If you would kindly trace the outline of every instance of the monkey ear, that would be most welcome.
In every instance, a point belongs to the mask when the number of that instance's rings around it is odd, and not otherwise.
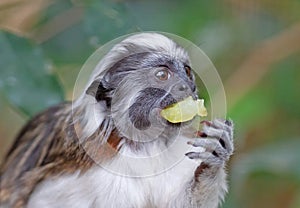
[[[100,80],[97,80],[93,81],[91,85],[90,85],[86,91],[87,96],[88,95],[92,95],[91,96],[96,98],[96,95],[98,87],[100,83]]]
[[[102,101],[106,101],[107,107],[110,107],[111,103],[111,97],[109,95],[109,91],[110,93],[113,89],[106,87],[105,88],[104,80],[95,80],[89,87],[86,91],[86,94],[93,96],[96,100],[98,102]]]

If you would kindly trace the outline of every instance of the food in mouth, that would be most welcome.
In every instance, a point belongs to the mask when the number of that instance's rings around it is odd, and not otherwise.
[[[203,117],[207,116],[207,111],[204,105],[204,101],[203,99],[199,99],[195,100],[190,96],[185,99],[181,101],[171,105],[162,110],[161,111],[161,116],[168,121],[172,123],[176,123],[185,122],[191,120],[197,115]]]

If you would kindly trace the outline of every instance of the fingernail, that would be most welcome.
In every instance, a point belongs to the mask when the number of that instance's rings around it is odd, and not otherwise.
[[[233,123],[229,120],[225,120],[225,124],[231,126],[232,124]]]
[[[207,134],[201,131],[196,131],[195,134],[196,137],[203,137],[203,138],[207,137]]]
[[[211,126],[213,124],[209,121],[204,120],[199,123],[204,124],[208,126]]]

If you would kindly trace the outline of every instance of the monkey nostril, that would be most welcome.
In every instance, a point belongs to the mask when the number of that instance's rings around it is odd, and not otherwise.
[[[179,86],[178,89],[180,91],[186,91],[188,88],[188,86],[184,84],[183,84]]]

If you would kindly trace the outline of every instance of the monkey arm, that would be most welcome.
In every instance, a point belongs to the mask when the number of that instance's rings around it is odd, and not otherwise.
[[[192,175],[189,183],[183,188],[181,192],[174,200],[170,202],[170,207],[217,208],[218,204],[222,201],[227,190],[225,167],[225,165],[233,151],[233,125],[231,121],[225,121],[217,119],[210,122],[205,121],[201,137],[194,140],[188,143],[195,147],[201,147],[206,150],[203,152],[189,152],[185,155],[191,159],[196,160],[200,160],[201,162]]]

